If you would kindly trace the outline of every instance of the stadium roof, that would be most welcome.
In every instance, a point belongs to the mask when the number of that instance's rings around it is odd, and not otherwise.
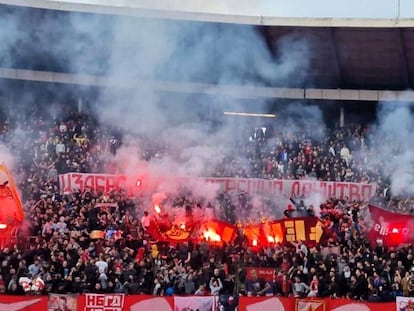
[[[268,42],[275,42],[288,33],[297,33],[311,40],[310,50],[311,61],[305,82],[317,87],[330,88],[355,89],[410,89],[414,87],[413,81],[414,77],[414,28],[317,28],[283,27],[267,27],[262,30]]]
[[[225,22],[241,24],[259,25],[296,26],[351,27],[414,27],[414,4],[412,0],[349,0],[345,1],[315,0],[311,1],[307,0],[211,0],[207,1],[193,0],[1,0],[0,3],[14,5],[78,12],[135,16],[149,16],[162,18],[216,22]]]
[[[375,90],[405,90],[414,88],[414,35],[413,20],[401,13],[399,6],[397,18],[393,18],[384,15],[381,19],[365,19],[366,24],[357,24],[362,20],[359,15],[352,19],[333,19],[327,24],[325,18],[320,17],[314,18],[314,27],[269,25],[260,25],[256,27],[263,37],[273,55],[277,54],[278,50],[272,50],[277,42],[288,35],[306,39],[309,43],[308,48],[310,57],[308,66],[297,72],[301,79],[280,81],[275,85],[266,85],[270,87],[307,89],[311,88],[330,89]],[[33,54],[40,55],[41,53],[34,51],[27,51],[20,54],[21,59],[11,66],[4,67],[52,72],[66,72],[65,68],[61,66],[62,60],[49,58],[47,62],[33,62]],[[0,0],[0,3],[11,3],[36,7],[46,7],[52,3],[54,9],[65,10],[72,10],[65,6],[63,2],[79,4],[75,11],[93,12],[90,6],[78,6],[83,0],[71,1]],[[46,18],[48,14],[42,10],[3,6],[15,11],[24,10],[28,15]],[[340,27],[321,27],[324,25],[342,25],[334,20],[348,22]],[[47,11],[54,16],[68,13],[56,11]],[[82,74],[100,75],[102,72],[82,72]],[[215,83],[210,81],[193,81],[199,83]],[[235,27],[250,27],[242,24]],[[307,19],[295,17],[297,21]],[[103,2],[100,0],[88,1],[91,2]],[[396,1],[387,1],[394,5]],[[163,11],[159,16],[166,16]],[[107,15],[113,11],[106,11]],[[267,21],[273,21],[268,17]]]

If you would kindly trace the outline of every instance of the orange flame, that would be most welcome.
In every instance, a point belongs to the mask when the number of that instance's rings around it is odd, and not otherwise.
[[[206,240],[209,241],[216,242],[220,242],[221,240],[221,239],[220,235],[215,232],[215,231],[211,229],[207,229],[209,230],[205,231],[203,235]]]

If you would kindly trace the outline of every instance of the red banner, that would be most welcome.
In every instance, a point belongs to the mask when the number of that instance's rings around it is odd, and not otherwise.
[[[262,247],[271,245],[277,243],[293,242],[302,241],[308,245],[312,245],[319,242],[323,233],[322,224],[318,217],[305,217],[303,218],[295,218],[283,219],[262,224],[249,225],[244,227],[244,233],[252,247]]]
[[[414,216],[398,214],[390,212],[374,206],[370,205],[369,208],[372,220],[372,226],[368,236],[372,245],[375,245],[380,240],[387,246],[395,246],[406,243],[414,243],[414,232],[412,228],[414,228]]]
[[[16,237],[17,231],[24,218],[24,211],[18,191],[15,185],[13,177],[5,165],[1,163],[0,168],[0,178],[1,182],[0,187],[0,207],[1,205],[0,214],[0,249],[9,246],[12,242],[12,238]]]
[[[189,229],[184,227],[174,226],[169,226],[164,228],[157,220],[151,220],[151,224],[147,230],[154,240],[161,242],[167,242],[176,243],[188,241],[194,233],[194,228]]]
[[[170,296],[129,295],[117,294],[88,294],[78,296],[77,311],[84,311],[90,310],[99,311],[138,311],[143,310],[166,311],[172,311],[177,310],[181,311],[176,304],[179,299],[179,306],[189,307],[195,305],[195,299],[201,298],[197,303],[198,306],[208,305],[213,311],[216,310],[217,302],[217,297],[208,296],[202,297],[187,296],[178,298]],[[375,311],[380,310],[397,311],[396,302],[384,303],[364,303],[357,301],[346,299],[299,299],[280,297],[245,297],[243,296],[238,299],[238,311],[272,311],[276,310],[287,311],[306,311],[310,310],[319,311],[329,310],[338,311]],[[40,311],[47,310],[48,306],[48,296],[18,296],[0,295],[0,310],[17,311]],[[214,301],[213,306],[211,307],[212,301]]]
[[[79,296],[78,304],[78,311],[127,311],[125,310],[133,311],[145,310],[174,311],[174,301],[173,297],[163,297],[144,295],[135,295],[113,294],[87,294]]]
[[[201,223],[193,224],[190,226],[187,224],[183,224],[182,227],[169,224],[168,226],[158,220],[153,219],[151,225],[148,229],[148,231],[155,240],[175,243],[188,241],[191,238],[198,241],[203,240],[212,243],[220,244],[223,242],[230,243],[236,237],[236,227],[232,224],[218,220],[211,220]]]
[[[265,247],[270,245],[301,241],[310,246],[319,242],[323,233],[322,224],[318,217],[306,217],[302,218],[295,218],[285,219],[259,224],[247,225],[243,227],[244,234],[247,238],[250,246],[255,247]],[[154,219],[148,230],[154,239],[158,241],[173,242],[182,242],[187,241],[191,238],[195,240],[202,240],[214,243],[219,243],[223,242],[230,243],[235,238],[237,229],[234,225],[218,220],[210,220],[194,226],[190,227],[183,226],[183,227],[174,226],[165,228],[160,222]]]
[[[2,179],[5,178],[0,186],[1,190],[1,197],[9,197],[13,200],[14,208],[13,207],[14,218],[18,221],[23,221],[24,217],[24,212],[22,203],[16,186],[12,175],[5,165],[1,163],[0,168],[0,172],[4,175]]]
[[[244,178],[201,178],[200,180],[210,183],[217,184],[220,189],[227,192],[232,191],[244,192],[252,194],[282,195],[287,198],[291,197],[306,196],[314,193],[318,193],[323,197],[328,198],[333,197],[341,199],[348,196],[351,200],[364,201],[368,201],[376,194],[376,184],[370,184],[339,182],[324,182],[313,180],[275,180]],[[76,189],[83,191],[88,189],[90,190],[101,191],[106,193],[121,188],[134,191],[158,185],[155,177],[132,176],[101,174],[71,173],[59,175],[59,182],[61,191],[66,192],[70,192]],[[190,181],[190,178],[171,178],[171,183],[175,180]],[[148,189],[154,192],[157,189]],[[165,176],[163,179],[165,183]]]
[[[360,303],[356,301],[344,299],[327,299],[328,304],[329,308],[326,310],[339,311],[375,311],[379,310],[396,311],[396,307],[395,302],[383,303],[370,303],[368,302],[364,303]]]
[[[330,310],[337,311],[375,311],[379,310],[396,311],[396,307],[394,302],[386,303],[363,303],[347,299],[298,299],[279,297],[240,297],[239,302],[239,307],[238,311],[272,311],[276,310],[287,311],[326,311]]]
[[[0,310],[6,310],[10,311],[12,310],[16,311],[23,310],[33,311],[40,310],[47,310],[48,306],[48,297],[24,296],[16,296],[0,295]]]
[[[267,282],[274,282],[275,280],[275,268],[257,267],[247,267],[246,270],[246,280],[250,281],[252,280],[252,276],[253,274],[257,275],[257,278],[261,278]]]
[[[232,224],[215,219],[204,222],[200,225],[199,234],[200,234],[199,239],[215,242],[223,242],[230,243],[235,238],[236,234],[236,227]]]

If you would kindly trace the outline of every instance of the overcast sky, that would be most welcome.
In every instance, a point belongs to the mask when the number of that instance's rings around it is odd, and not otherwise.
[[[74,8],[80,9],[80,5],[89,4],[118,7],[141,8],[163,10],[170,10],[205,13],[213,13],[237,15],[284,17],[343,18],[371,18],[390,19],[395,18],[399,15],[402,18],[409,18],[414,16],[414,1],[410,0],[349,0],[343,1],[321,0],[227,0],[210,0],[206,1],[202,0],[32,0],[31,5],[43,7],[58,8],[64,8],[68,9],[72,4]],[[23,5],[27,5],[27,1],[23,0],[0,0],[0,3]]]
[[[395,18],[400,10],[400,16],[406,18],[414,15],[414,1],[410,0],[339,0],[335,1],[329,0],[228,0],[212,0],[204,1],[200,0],[196,1],[192,0],[54,0],[50,1],[38,0],[31,3],[39,3],[54,2],[58,3],[95,4],[107,6],[120,6],[137,7],[152,9],[165,9],[178,10],[208,13],[215,13],[241,15],[288,17],[312,17],[321,18],[325,17],[344,18]],[[14,3],[18,4],[24,0],[0,0],[0,3]]]

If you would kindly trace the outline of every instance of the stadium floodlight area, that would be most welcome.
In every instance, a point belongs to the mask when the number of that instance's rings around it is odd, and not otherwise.
[[[331,27],[414,27],[414,0],[352,0],[342,1],[320,0],[225,0],[194,1],[188,0],[0,0],[0,4],[79,12],[120,15],[153,17],[174,19],[246,24],[255,25]]]
[[[235,116],[252,117],[260,117],[271,118],[275,118],[276,114],[257,113],[237,112],[229,112],[225,111],[224,114],[225,115]]]

